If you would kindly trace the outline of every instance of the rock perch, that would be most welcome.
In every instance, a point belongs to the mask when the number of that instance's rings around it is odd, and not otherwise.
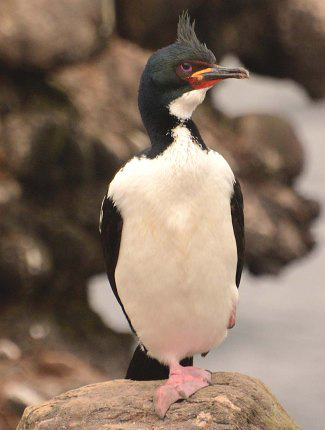
[[[164,420],[160,420],[154,412],[152,397],[155,390],[161,382],[157,381],[142,382],[125,380],[117,380],[89,385],[62,394],[43,404],[27,408],[16,430],[39,430],[78,429],[82,430],[121,429],[176,429],[257,430],[298,430],[299,428],[292,420],[264,384],[253,378],[236,373],[228,373],[222,372],[212,374],[213,385],[198,392],[187,402],[182,401],[172,405]]]

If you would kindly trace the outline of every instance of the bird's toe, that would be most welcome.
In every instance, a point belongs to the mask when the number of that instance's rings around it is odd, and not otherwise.
[[[154,406],[156,414],[162,419],[164,418],[170,406],[178,400],[184,398],[178,391],[175,386],[169,384],[165,384],[160,387],[156,390],[154,397]]]

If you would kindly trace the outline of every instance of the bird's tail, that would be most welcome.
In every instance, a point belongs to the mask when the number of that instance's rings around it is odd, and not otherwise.
[[[169,371],[168,367],[158,362],[156,359],[149,357],[145,350],[144,351],[140,345],[138,345],[134,353],[128,368],[126,376],[126,379],[137,380],[156,380],[167,379],[169,375]],[[193,366],[193,357],[189,357],[182,360],[180,364],[183,366]]]

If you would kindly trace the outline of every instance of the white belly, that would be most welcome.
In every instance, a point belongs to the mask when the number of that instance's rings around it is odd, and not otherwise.
[[[147,348],[150,355],[167,364],[198,353],[206,352],[221,342],[225,337],[233,303],[238,300],[235,280],[237,253],[231,218],[230,201],[234,178],[229,166],[221,156],[213,152],[206,153],[192,143],[178,142],[178,148],[173,145],[155,160],[134,159],[114,178],[109,190],[123,217],[123,229],[119,257],[115,274],[117,289],[126,311],[143,345]]]

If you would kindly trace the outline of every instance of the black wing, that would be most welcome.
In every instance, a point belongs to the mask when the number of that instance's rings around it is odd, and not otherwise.
[[[100,226],[100,231],[104,253],[108,278],[113,292],[127,319],[132,330],[134,330],[118,294],[115,279],[115,271],[118,259],[123,225],[123,220],[118,210],[114,204],[111,198],[106,196],[102,202]]]
[[[238,259],[237,261],[236,280],[236,284],[238,288],[239,286],[244,263],[245,238],[244,233],[244,221],[243,202],[243,198],[239,181],[236,179],[234,186],[234,192],[231,199],[231,207],[232,223],[236,241],[237,249],[237,255]]]

